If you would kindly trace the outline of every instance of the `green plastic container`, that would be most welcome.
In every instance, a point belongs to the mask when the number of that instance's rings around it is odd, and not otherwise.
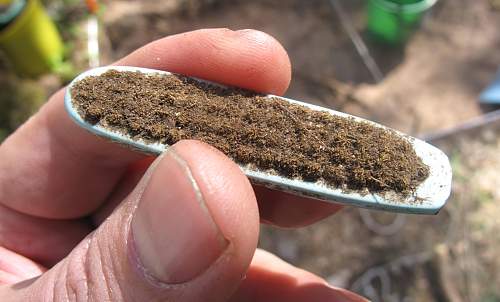
[[[2,50],[13,67],[20,75],[29,76],[35,76],[55,70],[61,65],[63,58],[64,46],[56,26],[46,13],[39,0],[16,0],[12,2],[19,7],[20,3],[23,7],[14,14],[15,10],[11,10],[3,13],[0,20],[4,25],[0,24],[0,50]]]
[[[420,24],[423,15],[427,11],[435,4],[437,0],[368,0],[368,23],[367,25],[368,31],[376,40],[390,44],[401,44],[405,42]]]

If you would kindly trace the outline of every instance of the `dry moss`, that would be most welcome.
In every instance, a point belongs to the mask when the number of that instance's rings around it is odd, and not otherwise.
[[[292,104],[277,98],[269,99],[262,95],[241,89],[225,88],[200,83],[181,76],[149,75],[131,72],[109,71],[99,76],[87,78],[77,83],[72,90],[73,99],[82,117],[88,122],[124,132],[133,137],[171,145],[182,139],[198,139],[214,146],[240,164],[251,164],[263,170],[271,169],[280,175],[312,181],[322,180],[332,186],[350,190],[377,192],[394,191],[409,195],[429,174],[428,168],[415,153],[410,143],[395,132],[375,127],[371,124],[312,110],[306,107]]]

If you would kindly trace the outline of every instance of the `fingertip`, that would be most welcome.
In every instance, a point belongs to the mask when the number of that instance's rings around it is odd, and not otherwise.
[[[250,29],[235,31],[223,28],[203,29],[171,36],[157,40],[139,49],[115,64],[122,65],[131,65],[164,70],[213,81],[265,93],[282,94],[286,91],[291,79],[291,66],[289,58],[283,46],[273,37],[260,31]]]
[[[265,65],[266,69],[262,71],[259,70],[259,66],[254,66],[254,70],[257,71],[253,78],[249,78],[261,87],[260,91],[267,92],[278,95],[284,94],[288,87],[291,80],[291,63],[288,55],[285,49],[277,39],[270,35],[264,32],[251,29],[244,29],[236,32],[242,38],[247,40],[249,45],[255,45],[255,53],[256,57],[261,56],[261,59],[266,59],[270,61]],[[262,64],[257,58],[254,63]]]

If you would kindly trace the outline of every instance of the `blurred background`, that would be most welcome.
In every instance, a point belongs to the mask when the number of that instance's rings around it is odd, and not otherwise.
[[[277,37],[289,53],[293,67],[293,78],[287,96],[364,117],[427,140],[445,150],[450,157],[454,171],[453,193],[447,205],[437,216],[400,215],[349,208],[324,221],[305,228],[290,230],[263,226],[260,245],[292,263],[320,275],[333,285],[351,289],[375,301],[460,301],[491,302],[500,301],[500,106],[500,72],[500,0],[281,0],[176,0],[162,1],[0,0],[0,142],[46,101],[47,97],[85,69],[106,64],[157,38],[203,27],[255,28]]]

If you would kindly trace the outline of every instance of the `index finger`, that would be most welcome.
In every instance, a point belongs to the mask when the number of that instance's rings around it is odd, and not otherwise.
[[[64,109],[63,102],[63,90],[52,97],[40,111],[8,138],[0,147],[0,202],[5,205],[22,213],[49,218],[69,218],[85,216],[100,206],[113,189],[129,164],[144,156],[91,135],[71,121]],[[287,54],[275,39],[261,32],[249,30],[235,32],[224,29],[211,29],[190,32],[172,36],[152,42],[116,63],[167,70],[253,90],[280,94],[285,91],[290,80],[290,64]]]
[[[227,29],[207,29],[177,35],[153,42],[137,50],[114,64],[134,66],[171,71],[177,73],[196,77],[260,92],[280,95],[284,93],[288,87],[291,77],[291,68],[288,56],[281,44],[268,34],[254,30],[246,30],[234,31]]]

